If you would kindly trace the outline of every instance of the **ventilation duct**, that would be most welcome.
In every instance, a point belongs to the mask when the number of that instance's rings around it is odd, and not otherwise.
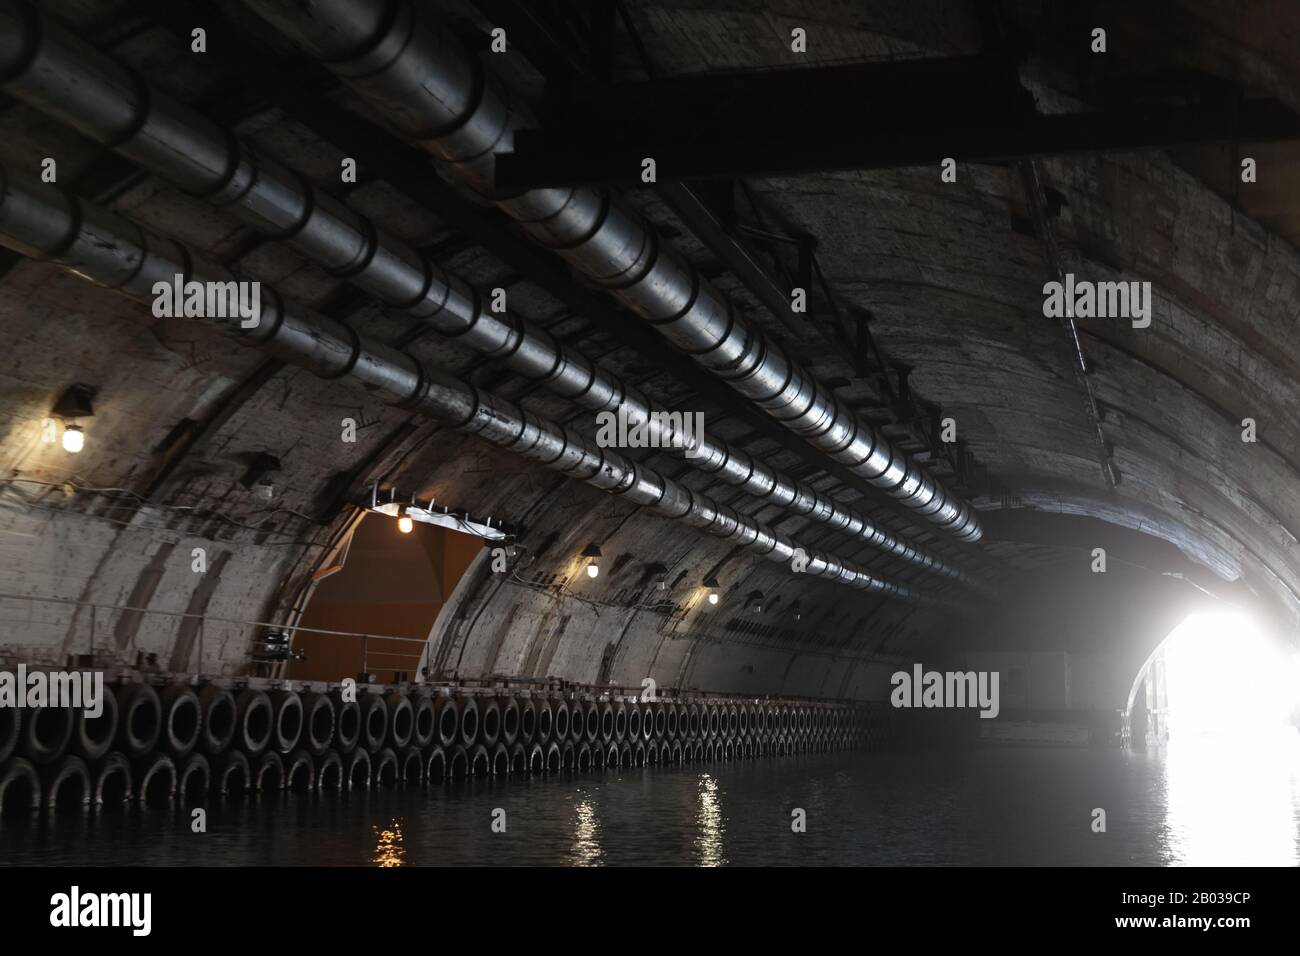
[[[663,408],[582,353],[560,343],[526,318],[487,310],[477,290],[341,202],[316,190],[305,179],[247,148],[232,133],[147,85],[133,72],[33,11],[32,7],[0,2],[0,76],[5,92],[57,118],[190,193],[235,213],[246,224],[282,241],[327,270],[451,339],[497,360],[518,375],[543,382],[554,392],[596,413],[622,407],[630,423],[644,422]],[[893,535],[867,517],[705,432],[687,463],[770,504],[860,539],[897,559],[969,584],[969,577],[940,558]],[[682,455],[670,426],[667,437],[672,453]]]
[[[600,449],[584,437],[422,363],[409,354],[377,342],[346,325],[287,302],[274,288],[262,283],[255,316],[195,319],[325,378],[347,380],[385,403],[426,413],[454,427],[662,515],[680,521],[774,561],[791,562],[798,547],[792,539],[609,449]],[[46,183],[30,190],[17,185],[0,167],[0,244],[33,258],[53,261],[77,274],[141,300],[153,301],[155,284],[172,286],[179,275],[182,282],[235,283],[237,278],[223,267],[197,260],[181,244],[148,233],[135,224]],[[809,560],[805,573],[875,593],[930,603],[908,587],[884,581],[828,553],[802,548]]]
[[[983,531],[973,509],[846,406],[749,320],[737,313],[723,295],[669,244],[662,241],[648,221],[608,190],[591,188],[545,188],[502,197],[492,193],[494,154],[511,150],[513,130],[533,125],[526,108],[511,101],[509,93],[425,7],[394,0],[245,0],[247,6],[332,69],[389,122],[435,157],[448,174],[489,197],[527,232],[660,331],[670,342],[810,444],[918,514],[964,542],[979,541]]]

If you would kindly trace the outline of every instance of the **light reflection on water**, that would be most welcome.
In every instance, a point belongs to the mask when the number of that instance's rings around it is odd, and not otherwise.
[[[1172,735],[1165,756],[1169,852],[1174,863],[1198,866],[1230,866],[1237,865],[1294,866],[1300,863],[1296,837],[1300,811],[1300,735],[1293,726],[1252,736]]]
[[[376,866],[386,868],[399,867],[403,865],[405,851],[402,841],[401,819],[395,819],[385,828],[374,827],[377,840],[373,861]]]
[[[424,789],[319,797],[295,794],[210,804],[207,834],[192,834],[187,810],[132,809],[124,813],[11,823],[0,829],[0,860],[6,863],[190,865],[689,865],[878,864],[1141,865],[1232,863],[1293,866],[1297,861],[1297,822],[1300,818],[1300,738],[1292,731],[1289,738],[1265,741],[1184,740],[1164,753],[1014,747],[961,752],[847,754],[793,757],[718,765],[463,781]],[[497,806],[507,812],[509,830],[494,834],[491,824]],[[791,810],[806,810],[806,833],[791,832]],[[1106,808],[1107,832],[1092,832],[1092,810]]]
[[[698,833],[695,843],[697,854],[697,863],[702,866],[722,866],[727,862],[723,850],[724,833],[723,818],[719,797],[719,791],[717,779],[706,772],[699,777],[699,808],[697,817]]]
[[[595,807],[590,799],[584,799],[576,805],[573,843],[569,861],[572,865],[587,866],[600,865],[603,855],[599,841],[599,826]]]

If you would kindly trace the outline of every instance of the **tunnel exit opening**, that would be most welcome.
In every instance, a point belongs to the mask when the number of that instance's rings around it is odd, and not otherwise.
[[[1300,800],[1300,696],[1300,659],[1294,646],[1267,632],[1240,610],[1190,614],[1155,650],[1141,670],[1130,693],[1126,728],[1133,750],[1144,750],[1156,761],[1158,786],[1165,803],[1163,838],[1170,860],[1189,865],[1263,865],[1294,866],[1298,862],[1294,810]]]
[[[1138,749],[1196,737],[1254,737],[1295,731],[1300,718],[1300,653],[1261,628],[1249,615],[1236,609],[1191,613],[1156,648],[1137,675],[1129,694],[1125,724],[1128,743]]]

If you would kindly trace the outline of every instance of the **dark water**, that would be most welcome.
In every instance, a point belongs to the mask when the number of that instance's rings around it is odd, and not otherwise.
[[[192,833],[189,812],[134,808],[126,812],[8,824],[0,834],[0,859],[3,863],[194,865],[546,865],[1015,864],[1044,865],[1297,864],[1300,814],[1300,740],[1292,731],[1286,738],[1244,746],[1239,740],[1201,741],[1153,754],[1093,750],[1022,748],[922,754],[843,754],[782,758],[703,767],[649,768],[588,775],[459,782],[418,790],[322,797],[294,794],[211,805],[207,833]],[[1106,809],[1106,833],[1092,832],[1093,808]],[[807,832],[793,833],[792,809],[806,810]],[[504,809],[506,833],[492,832],[495,808]]]

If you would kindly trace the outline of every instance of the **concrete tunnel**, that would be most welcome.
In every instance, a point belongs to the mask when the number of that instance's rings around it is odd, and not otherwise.
[[[1298,488],[1300,12],[1283,3],[880,2],[392,0],[164,2],[0,2],[0,449],[0,785],[3,856],[16,864],[102,865],[129,814],[238,804],[247,822],[334,803],[386,833],[379,847],[329,833],[270,858],[240,840],[193,851],[195,864],[539,863],[755,864],[1296,865],[1297,766]],[[505,850],[478,821],[504,794],[579,839],[513,835]],[[627,800],[690,818],[708,838],[639,847]],[[883,843],[846,826],[885,807],[900,837]],[[1177,793],[1219,776],[1218,804],[1189,811]],[[44,825],[86,828],[56,848],[22,836]],[[943,835],[959,816],[982,833],[964,841]],[[159,863],[166,840],[139,847],[140,863]],[[1180,738],[1178,701],[1202,721]],[[1247,789],[1283,810],[1252,813]],[[82,705],[101,681],[99,713]]]

